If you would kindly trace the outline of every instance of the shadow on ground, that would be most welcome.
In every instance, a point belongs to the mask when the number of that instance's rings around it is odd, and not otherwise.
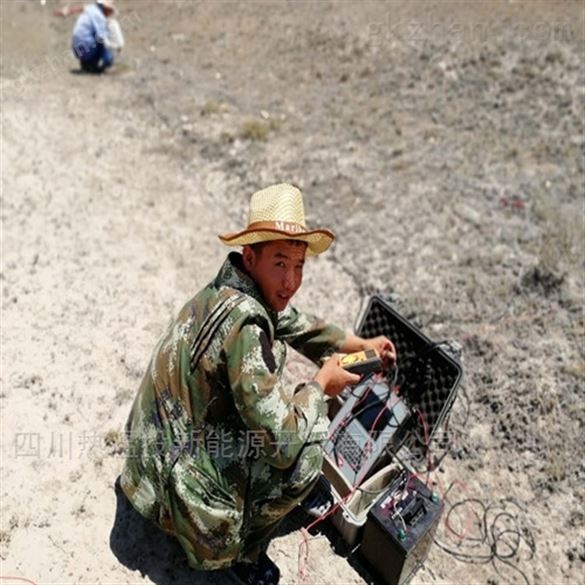
[[[325,536],[330,543],[332,549],[338,557],[345,559],[348,564],[357,572],[366,583],[376,585],[383,585],[382,581],[378,581],[368,569],[366,564],[362,561],[357,552],[353,552],[330,521],[326,519],[310,530],[311,536],[320,535]],[[310,525],[315,519],[307,515],[303,512],[301,507],[297,507],[283,520],[275,536],[282,536],[301,529]]]
[[[132,571],[138,571],[157,585],[192,585],[196,584],[207,585],[233,585],[234,581],[226,572],[206,572],[194,571],[187,564],[184,552],[176,540],[168,536],[157,527],[140,516],[128,501],[117,480],[115,485],[116,511],[113,525],[110,535],[110,548],[119,562]],[[312,534],[320,533],[329,540],[335,553],[346,560],[360,575],[368,583],[377,583],[368,570],[356,554],[352,554],[350,549],[336,530],[328,521],[324,521],[316,528],[311,530]],[[275,536],[283,536],[308,525],[313,520],[299,508],[291,513],[284,519]]]
[[[205,572],[195,571],[187,565],[185,554],[176,540],[166,535],[157,527],[143,518],[134,510],[122,491],[117,481],[115,486],[116,510],[113,526],[110,535],[110,548],[119,562],[132,571],[139,571],[143,577],[147,577],[156,585],[193,585],[197,584],[220,585],[233,585],[234,581],[224,572]]]

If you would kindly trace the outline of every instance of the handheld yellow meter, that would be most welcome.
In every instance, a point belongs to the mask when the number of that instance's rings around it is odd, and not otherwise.
[[[367,375],[373,372],[381,371],[382,367],[382,361],[378,353],[375,349],[369,349],[367,350],[344,355],[340,359],[340,365],[347,371],[360,375]]]

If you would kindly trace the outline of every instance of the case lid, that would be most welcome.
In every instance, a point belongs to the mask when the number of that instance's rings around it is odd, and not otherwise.
[[[429,444],[450,410],[456,395],[456,390],[463,374],[461,365],[452,356],[445,352],[440,343],[435,343],[424,334],[413,324],[402,316],[382,296],[374,295],[370,299],[359,324],[357,334],[363,337],[386,336],[394,343],[397,354],[397,362],[390,374],[394,377],[393,381],[416,412],[411,424],[404,437],[404,444],[410,449],[426,453]]]

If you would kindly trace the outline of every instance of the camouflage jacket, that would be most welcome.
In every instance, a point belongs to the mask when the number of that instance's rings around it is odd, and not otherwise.
[[[345,337],[343,330],[303,313],[290,306],[278,315],[267,307],[253,280],[243,271],[240,254],[231,252],[214,280],[185,305],[157,344],[131,411],[127,426],[129,449],[122,477],[122,487],[138,512],[164,525],[168,481],[179,458],[189,456],[189,466],[194,465],[213,481],[212,490],[223,490],[231,494],[244,494],[250,457],[263,458],[267,464],[283,469],[291,466],[305,443],[323,435],[327,428],[326,409],[322,388],[315,381],[302,384],[293,389],[285,387],[281,380],[288,344],[316,363],[328,351],[338,349]]]

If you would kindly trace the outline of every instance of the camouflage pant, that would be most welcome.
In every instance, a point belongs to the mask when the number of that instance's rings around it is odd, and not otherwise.
[[[165,505],[161,506],[157,523],[169,533],[176,537],[185,551],[190,567],[201,570],[212,570],[228,567],[238,560],[255,560],[285,515],[307,496],[319,478],[322,462],[321,448],[315,444],[304,448],[293,466],[285,471],[269,465],[261,459],[251,460],[249,467],[249,477],[243,494],[234,493],[233,486],[228,486],[219,474],[214,477],[188,456],[178,462],[173,471],[166,490]]]

